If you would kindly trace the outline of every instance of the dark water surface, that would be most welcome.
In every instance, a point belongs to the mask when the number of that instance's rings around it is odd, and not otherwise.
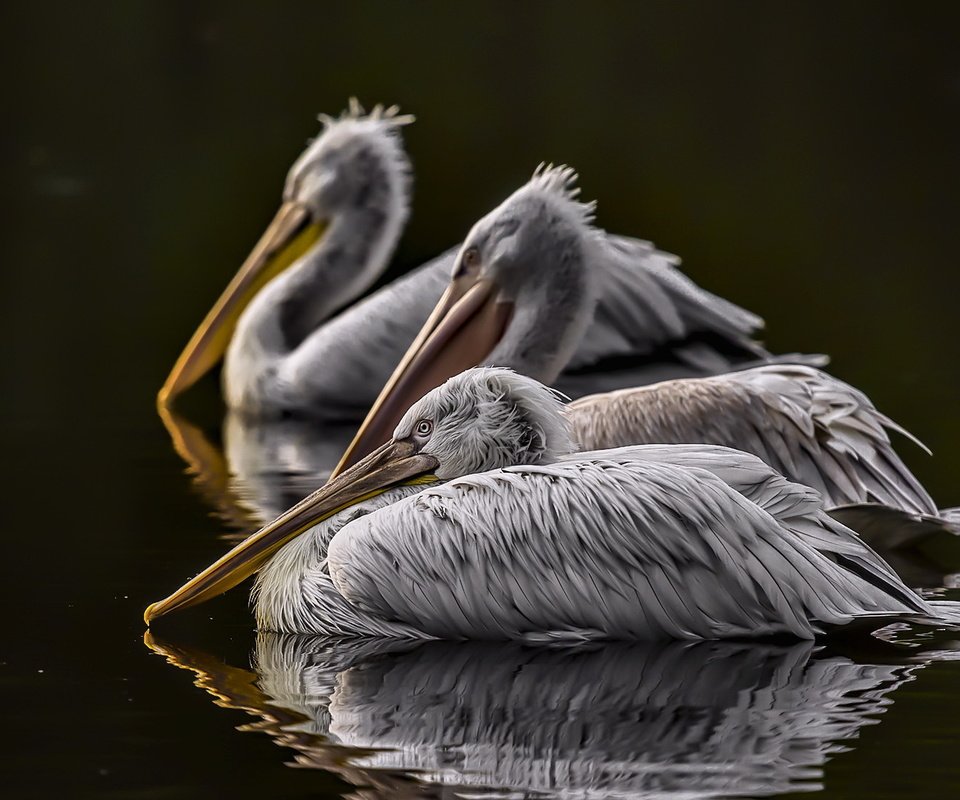
[[[496,789],[504,796],[746,796],[818,791],[825,797],[945,797],[960,788],[960,647],[951,635],[898,630],[900,644],[615,646],[568,652],[488,645],[436,645],[394,650],[255,636],[242,590],[169,621],[145,644],[141,610],[224,551],[224,536],[256,525],[257,509],[278,511],[319,480],[312,457],[350,432],[225,432],[215,380],[207,380],[187,399],[178,444],[200,475],[189,476],[154,408],[154,396],[176,354],[276,208],[284,171],[316,129],[313,114],[341,109],[348,96],[399,103],[420,118],[405,136],[418,175],[413,217],[394,266],[398,273],[449,246],[542,160],[568,161],[580,170],[585,197],[599,199],[599,223],[680,253],[690,276],[766,317],[771,349],[831,352],[833,369],[933,447],[933,460],[903,444],[906,459],[942,505],[960,505],[960,340],[958,336],[957,187],[960,183],[960,18],[951,5],[653,4],[606,9],[537,4],[493,5],[473,15],[451,4],[373,5],[162,3],[83,5],[10,3],[0,12],[4,42],[2,305],[3,634],[0,640],[0,787],[10,797],[448,796]],[[948,541],[900,566],[916,585],[935,589],[960,567],[960,548]],[[284,475],[263,478],[261,464],[279,459]],[[224,444],[242,477],[226,477]]]

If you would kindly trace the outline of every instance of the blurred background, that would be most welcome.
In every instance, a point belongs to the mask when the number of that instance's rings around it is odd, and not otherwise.
[[[156,719],[126,716],[183,686],[129,693],[142,660],[140,609],[222,549],[217,526],[190,487],[153,411],[154,397],[181,347],[275,212],[286,170],[318,128],[316,113],[338,113],[355,94],[364,104],[396,103],[419,118],[404,134],[416,174],[413,216],[388,278],[458,242],[474,221],[526,179],[540,161],[566,162],[579,169],[584,198],[599,200],[598,223],[611,231],[647,238],[682,257],[684,270],[698,283],[766,317],[770,349],[830,353],[833,373],[865,390],[877,405],[932,446],[934,460],[904,444],[905,458],[943,505],[960,504],[960,271],[956,260],[960,164],[960,6],[953,3],[489,3],[469,7],[451,3],[13,2],[1,10],[3,82],[0,329],[3,345],[1,416],[9,604],[16,608],[0,656],[0,682],[19,696],[6,709],[21,726],[35,722],[38,701],[78,713],[76,693],[99,708],[100,731],[156,730]],[[118,765],[81,756],[72,733],[45,730],[95,789],[128,787],[148,745],[131,733]],[[220,411],[216,382],[208,378],[191,401],[200,422],[216,432]],[[198,760],[194,770],[180,762],[192,786],[216,782]],[[23,775],[45,763],[20,737]],[[250,628],[241,596],[234,625]]]

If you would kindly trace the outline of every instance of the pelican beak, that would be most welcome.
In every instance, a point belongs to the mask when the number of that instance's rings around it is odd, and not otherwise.
[[[452,280],[414,341],[383,388],[351,443],[332,473],[331,479],[388,439],[405,412],[415,401],[461,371],[482,364],[503,336],[512,315],[513,303],[500,296],[500,288],[493,280],[461,277]]]
[[[297,260],[319,240],[327,226],[326,222],[313,220],[309,209],[301,203],[291,201],[284,203],[248,257],[196,331],[179,357],[158,396],[158,406],[165,407],[176,396],[194,384],[219,361],[225,352],[234,331],[238,318],[252,299],[266,284]]]
[[[300,534],[338,512],[401,484],[432,483],[437,479],[431,474],[438,464],[435,457],[419,453],[410,441],[390,441],[293,507],[230,551],[167,598],[149,606],[144,613],[144,619],[148,626],[153,620],[170,612],[198,604],[227,591],[261,568],[279,548]]]

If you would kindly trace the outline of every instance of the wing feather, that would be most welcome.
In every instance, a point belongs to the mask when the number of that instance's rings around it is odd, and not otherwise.
[[[582,398],[568,405],[567,414],[577,440],[586,449],[650,443],[705,443],[729,446],[752,453],[793,480],[818,489],[829,506],[868,502],[881,503],[917,513],[936,514],[933,500],[897,454],[888,433],[902,430],[878,411],[863,393],[817,369],[792,364],[761,367],[708,378],[678,380]]]
[[[698,286],[678,269],[680,258],[658,250],[649,242],[627,237],[607,235],[603,271],[603,287],[593,322],[569,367],[579,369],[611,357],[648,355],[661,348],[671,349],[676,360],[698,371],[723,372],[744,359],[766,358],[770,354],[752,338],[763,326],[762,318]],[[697,335],[712,337],[719,346],[695,340]]]
[[[657,250],[648,241],[607,235],[603,262],[591,266],[600,274],[602,283],[595,315],[566,369],[577,370],[618,356],[639,358],[666,349],[668,375],[724,372],[745,359],[767,358],[770,354],[751,338],[764,324],[759,317],[699,287],[678,270],[679,258]],[[305,413],[319,413],[351,419],[365,412],[416,335],[449,282],[459,245],[382,287],[318,328],[286,359],[276,379],[280,387],[290,387],[289,405]],[[328,379],[331,374],[341,376],[333,393]],[[710,336],[718,345],[695,341],[697,336]]]
[[[517,467],[461,478],[350,521],[332,540],[327,557],[331,580],[346,601],[377,617],[442,637],[505,638],[590,631],[617,638],[662,639],[787,633],[811,639],[824,625],[846,624],[864,613],[927,614],[929,609],[854,534],[824,515],[812,490],[789,482],[750,456],[719,448],[686,448],[640,447],[581,456],[543,467]]]

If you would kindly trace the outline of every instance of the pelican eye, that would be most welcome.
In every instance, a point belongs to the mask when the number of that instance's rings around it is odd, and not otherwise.
[[[457,270],[458,276],[463,275],[473,270],[478,266],[480,260],[478,248],[472,246],[464,250],[461,256],[459,266]]]
[[[422,437],[427,436],[432,432],[433,426],[432,420],[422,419],[416,423],[414,431],[417,435]]]

